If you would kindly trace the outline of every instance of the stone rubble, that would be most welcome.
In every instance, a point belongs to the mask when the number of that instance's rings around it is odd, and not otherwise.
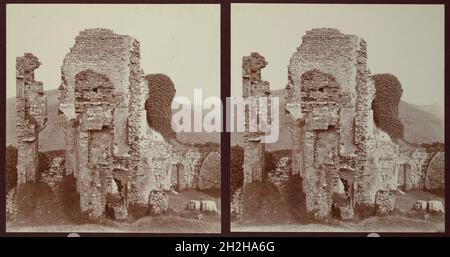
[[[413,209],[419,211],[426,211],[427,209],[428,204],[427,201],[422,200],[418,200],[414,205]]]
[[[217,213],[217,209],[216,202],[212,200],[203,200],[202,202],[201,200],[201,205],[200,209],[202,212],[213,213]]]
[[[8,191],[8,192],[6,196],[6,217],[8,221],[13,221],[16,217],[18,213],[17,201],[16,196],[16,192],[15,188]]]
[[[289,179],[291,170],[290,166],[290,158],[286,156],[282,156],[284,157],[279,158],[275,166],[275,169],[269,172],[267,180],[271,183],[275,185],[279,191],[283,191]]]
[[[230,210],[231,214],[239,220],[242,216],[243,212],[242,195],[242,188],[240,188],[236,190],[232,196],[230,207]]]
[[[169,206],[169,197],[165,192],[161,191],[155,191],[157,190],[150,192],[149,201],[149,210],[151,215],[156,216],[161,215],[168,210]]]
[[[192,211],[199,211],[201,207],[201,201],[197,200],[192,200],[186,205],[186,209]]]
[[[46,171],[42,173],[40,178],[41,182],[46,183],[53,190],[55,190],[55,188],[59,182],[63,179],[65,174],[64,157],[56,157],[52,159],[51,158],[49,170]]]
[[[396,207],[395,202],[395,197],[392,191],[389,191],[381,190],[377,192],[375,199],[375,204],[376,214],[380,216],[385,216],[391,213],[395,208]]]
[[[432,213],[445,213],[445,210],[441,201],[434,200],[430,200],[429,202],[428,200],[427,210]]]
[[[438,200],[431,200],[427,201],[423,200],[417,200],[413,207],[413,210],[425,212],[428,212],[434,214],[443,214],[445,213],[445,209],[442,202]]]
[[[185,209],[189,211],[199,212],[212,213],[217,213],[218,210],[217,209],[216,202],[212,200],[201,200],[203,201],[197,200],[192,200],[187,204]]]

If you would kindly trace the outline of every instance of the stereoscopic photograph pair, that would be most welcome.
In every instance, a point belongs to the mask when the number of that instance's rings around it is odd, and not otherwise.
[[[445,232],[444,55],[444,5],[231,4],[229,34],[222,32],[221,4],[6,4],[6,84],[4,88],[6,105],[4,178],[6,187],[6,232],[123,233],[220,233],[225,229],[234,232]],[[230,67],[223,67],[223,57],[230,60]],[[232,50],[223,56],[226,45]]]

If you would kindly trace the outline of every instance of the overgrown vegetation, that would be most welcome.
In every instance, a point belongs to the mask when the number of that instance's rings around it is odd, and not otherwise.
[[[377,74],[372,77],[374,81],[376,90],[375,96],[372,105],[374,116],[374,120],[377,127],[389,134],[392,139],[404,139],[404,126],[401,121],[399,115],[399,110],[398,108],[403,91],[401,84],[398,79],[394,75],[386,73],[387,74]]]
[[[147,111],[147,121],[150,127],[161,133],[163,137],[168,138],[176,138],[176,133],[172,130],[171,123],[172,114],[171,109],[171,104],[176,92],[176,90],[172,81],[167,75],[163,74],[152,74],[144,76],[148,84],[149,94],[148,98],[146,102],[145,107]]]
[[[10,145],[6,147],[6,166],[5,164],[6,172],[6,185],[7,191],[11,190],[17,186],[17,181],[18,177],[17,172],[18,150],[15,146]],[[39,165],[37,174],[37,181],[40,178],[41,174],[49,169],[51,164],[51,160],[55,157],[60,156],[64,156],[64,150],[54,150],[56,151],[43,152],[39,152],[38,157],[39,161]]]
[[[276,168],[276,165],[278,161],[281,157],[290,156],[291,154],[291,150],[289,149],[286,149],[282,150],[272,151],[270,152],[266,151],[265,154],[264,160],[265,164],[264,168],[263,179],[266,179],[268,175],[268,173]]]
[[[243,185],[243,172],[244,154],[244,150],[241,146],[237,145],[230,148],[230,168],[231,172],[230,183],[230,191],[233,195],[235,191]]]
[[[38,165],[37,179],[39,179],[42,173],[43,173],[49,169],[51,164],[51,160],[46,153],[40,152],[38,154],[39,164],[38,162],[39,167]]]
[[[7,191],[8,191],[16,187],[17,183],[17,156],[18,152],[17,148],[11,145],[10,145],[6,147],[5,165],[6,173],[6,187]]]

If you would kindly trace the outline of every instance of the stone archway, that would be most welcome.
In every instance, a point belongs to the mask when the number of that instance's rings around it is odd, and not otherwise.
[[[409,180],[410,173],[411,171],[411,167],[409,163],[405,162],[405,163],[399,165],[398,177],[397,182],[398,187],[402,189],[406,189],[407,187],[411,187]]]
[[[171,172],[170,184],[171,188],[173,188],[177,190],[184,190],[186,187],[185,179],[184,175],[185,176],[184,172],[185,170],[184,166],[180,163],[176,163],[178,164],[173,164],[171,168]]]
[[[341,183],[343,188],[343,193],[339,194],[335,193],[333,196],[333,203],[332,208],[334,216],[343,219],[349,219],[353,218],[354,214],[355,203],[354,180],[354,173],[352,170],[341,168],[338,172],[338,179],[337,183]]]
[[[106,200],[105,213],[106,215],[116,219],[124,219],[129,215],[127,210],[129,203],[129,193],[130,187],[127,175],[125,174],[123,170],[118,169],[114,169],[107,184],[108,188],[107,187]]]

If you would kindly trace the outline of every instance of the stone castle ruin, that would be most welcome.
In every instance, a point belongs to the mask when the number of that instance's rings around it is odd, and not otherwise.
[[[348,205],[340,208],[351,216],[356,205],[370,205],[374,203],[377,192],[381,190],[387,191],[396,189],[396,182],[398,148],[385,133],[375,127],[371,105],[375,91],[367,65],[366,42],[359,37],[343,34],[333,29],[313,29],[304,36],[301,45],[291,59],[288,69],[288,84],[286,88],[287,99],[286,110],[292,118],[292,134],[296,136],[297,149],[293,149],[293,173],[300,172],[303,179],[303,186],[306,196],[306,208],[319,218],[329,216],[332,206],[332,197],[338,187],[339,182],[343,184],[348,200]]]
[[[243,169],[244,177],[244,184],[258,181],[262,181],[264,169],[264,157],[265,147],[261,137],[264,135],[261,131],[250,132],[251,120],[252,119],[257,121],[260,120],[262,115],[268,115],[261,109],[256,107],[256,105],[251,106],[247,105],[245,107],[245,131],[247,131],[245,135],[244,160],[244,165]],[[254,98],[269,96],[270,92],[269,82],[261,80],[261,70],[268,64],[265,60],[265,58],[257,53],[252,53],[251,55],[243,58],[242,68],[243,70],[243,97],[246,99],[250,97],[256,97]],[[257,104],[259,102],[251,102]]]
[[[41,130],[45,128],[47,120],[47,101],[43,89],[43,83],[35,80],[34,70],[38,68],[41,64],[36,56],[30,53],[26,53],[23,57],[16,58],[16,89],[17,127],[18,158],[22,161],[18,162],[17,171],[18,179],[17,184],[23,184],[27,182],[32,182],[36,181],[39,164],[38,153],[38,135]]]
[[[372,107],[375,91],[374,83],[367,65],[367,45],[364,40],[356,36],[344,34],[335,29],[324,28],[310,30],[303,36],[301,44],[291,58],[288,67],[288,83],[285,89],[285,113],[288,118],[289,131],[294,146],[290,155],[280,158],[274,171],[269,172],[269,182],[274,179],[276,187],[290,175],[300,175],[305,196],[306,210],[314,219],[323,220],[336,213],[343,219],[352,218],[357,210],[375,208],[379,214],[386,214],[393,210],[395,206],[393,191],[400,187],[409,190],[415,188],[424,189],[426,182],[431,189],[431,180],[435,181],[435,188],[443,185],[443,168],[439,172],[435,167],[443,165],[443,153],[431,153],[409,146],[405,143],[392,140],[389,135],[375,126]],[[265,58],[255,53],[248,57],[244,57],[243,66],[244,81],[243,86],[244,97],[249,92],[254,92],[258,85],[268,85],[268,82],[260,82],[260,69],[266,66]],[[245,178],[252,171],[265,170],[264,161],[259,161],[264,155],[264,148],[253,142],[254,147],[250,148],[246,141],[244,160],[244,188],[246,183]],[[434,155],[438,160],[431,168],[428,164]],[[345,201],[335,202],[336,195],[343,196]],[[429,173],[434,179],[426,179],[427,169],[433,171]],[[247,149],[256,149],[248,159]],[[261,87],[264,93],[269,88]],[[289,164],[290,171],[285,171]]]
[[[59,109],[66,138],[66,172],[77,178],[77,188],[80,195],[81,209],[94,217],[99,217],[104,213],[108,193],[117,194],[126,208],[129,204],[144,205],[148,204],[148,196],[152,190],[162,189],[157,180],[148,172],[151,159],[149,148],[150,139],[147,134],[146,115],[144,107],[148,88],[143,84],[143,72],[140,66],[140,49],[139,42],[128,36],[117,35],[108,30],[84,30],[76,39],[75,44],[64,60],[61,72],[62,83],[59,88]]]
[[[178,190],[220,188],[220,161],[217,150],[196,148],[167,140],[163,136],[148,125],[145,104],[149,93],[143,70],[140,66],[140,43],[130,36],[116,34],[109,29],[86,29],[77,36],[73,46],[65,57],[61,69],[61,84],[58,91],[60,125],[65,135],[65,156],[51,167],[64,165],[64,176],[72,175],[76,180],[76,188],[80,198],[81,211],[94,220],[109,214],[118,219],[127,218],[130,207],[150,208],[150,213],[161,214],[168,206],[168,197],[165,192],[174,188]],[[17,95],[19,154],[19,183],[36,180],[38,132],[45,126],[46,104],[42,83],[34,81],[34,71],[40,64],[34,56],[27,54],[17,59]],[[55,170],[42,174],[46,181],[56,181],[51,175],[60,176],[61,172]]]

